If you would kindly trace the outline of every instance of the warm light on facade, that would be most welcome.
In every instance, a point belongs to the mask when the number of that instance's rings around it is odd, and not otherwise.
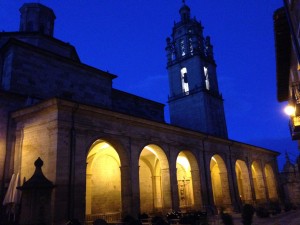
[[[178,156],[177,160],[177,164],[178,163],[184,167],[186,171],[187,170],[190,170],[190,164],[188,160],[185,156]]]
[[[151,152],[152,153],[158,158],[158,156],[156,152],[152,147],[148,146],[147,146],[143,149],[145,149]]]
[[[216,159],[213,157],[212,156],[212,160],[216,163],[217,163]]]
[[[295,107],[290,105],[288,105],[284,108],[284,112],[289,116],[294,116],[295,114]]]

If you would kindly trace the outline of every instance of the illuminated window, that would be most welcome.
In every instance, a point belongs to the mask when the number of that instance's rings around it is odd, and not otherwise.
[[[204,67],[204,71],[205,79],[206,89],[209,90],[210,88],[209,80],[208,73],[208,68],[206,67]]]
[[[189,38],[189,48],[191,55],[193,55],[193,51],[192,38]]]
[[[184,56],[186,55],[186,53],[184,40],[183,38],[180,42],[181,51],[181,55]]]
[[[184,93],[188,94],[189,90],[188,79],[187,71],[186,67],[185,67],[181,69],[181,77],[182,85],[182,89]]]

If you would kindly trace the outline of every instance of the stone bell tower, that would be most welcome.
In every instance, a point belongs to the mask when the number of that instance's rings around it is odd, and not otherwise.
[[[169,79],[169,99],[168,99],[170,114],[170,121],[172,125],[206,133],[224,138],[228,137],[222,96],[219,91],[216,70],[216,65],[213,53],[213,47],[210,41],[210,37],[203,37],[203,28],[200,22],[195,19],[190,17],[190,9],[183,0],[183,4],[179,11],[181,20],[174,23],[173,31],[170,39],[168,36],[166,49],[167,57],[167,67]]]
[[[42,34],[46,35],[53,36],[54,24],[54,22],[56,18],[54,13],[53,10],[45,6],[38,3],[25,3],[20,9],[21,16],[20,23],[20,32],[39,32]]]

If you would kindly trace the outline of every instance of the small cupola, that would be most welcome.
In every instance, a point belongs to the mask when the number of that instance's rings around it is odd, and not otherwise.
[[[41,4],[37,3],[25,3],[20,9],[21,16],[20,21],[20,32],[39,32],[42,34],[46,35],[53,36],[54,26],[54,22],[56,18],[55,14],[54,14],[53,10]]]
[[[179,12],[181,16],[181,20],[182,22],[186,22],[189,21],[190,17],[190,8],[185,4],[185,0],[183,0],[183,5],[180,9]]]

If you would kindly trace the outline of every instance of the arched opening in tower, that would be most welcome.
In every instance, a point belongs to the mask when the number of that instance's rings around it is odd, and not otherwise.
[[[181,78],[182,88],[182,92],[186,94],[186,96],[189,92],[189,88],[188,77],[187,68],[185,67],[184,66],[181,70]]]
[[[265,186],[263,178],[262,170],[258,162],[256,161],[254,161],[251,166],[252,176],[254,188],[256,200],[259,204],[259,202],[263,202],[267,199],[266,198]]]
[[[161,148],[156,145],[151,144],[144,147],[140,155],[139,162],[139,179],[140,201],[140,213],[150,213],[163,212],[171,209],[170,178],[169,170],[169,166],[166,155]]]
[[[245,162],[241,160],[237,160],[235,165],[235,169],[237,181],[238,188],[240,200],[245,204],[246,203],[252,203],[252,195],[250,182],[249,171]]]
[[[110,215],[113,217],[113,215],[118,216],[121,212],[122,207],[121,198],[121,174],[120,167],[121,165],[119,156],[117,152],[112,145],[105,141],[101,140],[97,140],[90,148],[87,158],[86,183],[86,215],[97,215],[102,218],[101,216]]]
[[[214,155],[211,159],[210,164],[211,177],[212,187],[214,202],[216,207],[221,208],[221,207],[225,209],[229,207],[231,207],[231,202],[229,188],[228,178],[227,169],[225,164],[222,158],[218,155]]]
[[[265,172],[267,188],[270,201],[271,200],[278,200],[277,190],[276,186],[277,187],[275,180],[274,173],[272,168],[270,164],[266,164],[265,167]]]

